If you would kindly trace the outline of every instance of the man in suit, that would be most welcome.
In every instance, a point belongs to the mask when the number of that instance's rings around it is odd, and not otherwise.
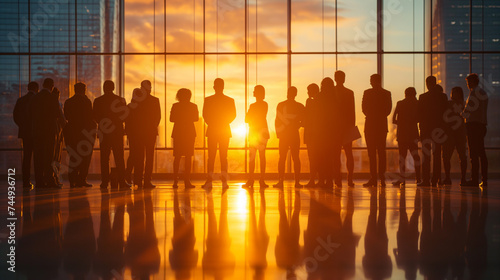
[[[275,128],[279,142],[279,158],[278,165],[279,181],[274,187],[279,188],[283,188],[283,183],[284,179],[286,158],[289,148],[294,163],[295,183],[295,188],[301,188],[300,179],[300,170],[301,170],[299,153],[300,141],[299,128],[301,127],[304,116],[305,106],[294,100],[297,95],[297,88],[292,86],[287,90],[287,100],[279,103],[276,110]]]
[[[65,101],[64,108],[64,114],[68,122],[64,130],[64,136],[69,156],[70,157],[69,164],[68,176],[71,188],[78,187],[92,187],[92,185],[86,181],[93,151],[93,147],[95,142],[96,133],[96,124],[93,118],[92,109],[92,103],[86,95],[86,85],[83,83],[75,83],[74,88],[75,94],[70,98]]]
[[[486,92],[479,86],[479,78],[477,74],[473,73],[466,77],[467,86],[470,91],[462,116],[465,118],[470,159],[471,159],[471,180],[466,182],[463,186],[478,186],[479,182],[479,162],[481,166],[481,171],[482,181],[480,185],[484,188],[487,187],[488,167],[488,162],[484,145],[484,139],[487,132],[487,118],[488,96]]]
[[[140,187],[149,188],[155,188],[151,181],[154,157],[154,151],[156,140],[158,133],[158,128],[161,118],[161,112],[159,99],[151,95],[152,86],[150,80],[145,80],[141,82],[141,95],[132,101],[129,118],[130,118],[131,125],[136,131],[130,132],[136,135],[140,135],[140,137],[136,137],[135,142],[136,147],[134,149],[135,154],[132,156],[134,169],[134,184],[136,184]],[[142,183],[144,178],[144,184]]]
[[[43,88],[38,94],[34,95],[30,103],[32,118],[32,132],[34,144],[34,162],[36,185],[37,188],[60,188],[63,186],[57,182],[52,164],[54,157],[55,147],[58,129],[58,126],[64,126],[66,122],[56,95],[52,92],[55,90],[54,85],[54,81],[50,78],[46,78],[43,83]]]
[[[442,87],[436,84],[436,77],[430,76],[426,78],[426,84],[428,91],[419,96],[417,111],[417,116],[419,123],[422,146],[422,182],[417,186],[432,186],[436,186],[441,176],[441,154],[442,144],[446,141],[445,126],[443,116],[447,108],[448,100],[446,94],[443,93]],[[431,157],[432,152],[433,170],[432,183],[430,173]]]
[[[30,180],[31,166],[31,161],[33,154],[33,149],[32,120],[32,116],[30,109],[32,98],[38,93],[39,87],[38,83],[34,82],[30,82],[28,85],[28,93],[18,99],[14,108],[13,115],[14,121],[19,128],[18,133],[18,138],[22,139],[23,152],[22,165],[22,169],[23,189],[33,189],[33,185]]]
[[[370,165],[370,171],[371,177],[369,181],[362,186],[367,187],[377,186],[377,181],[379,178],[381,187],[385,187],[386,155],[386,139],[388,131],[387,117],[391,113],[392,105],[391,92],[382,88],[382,82],[380,74],[373,74],[370,78],[370,82],[373,88],[365,90],[362,101],[362,110],[366,118],[364,130]],[[377,155],[378,157],[378,174],[377,171]]]
[[[215,94],[205,98],[203,109],[203,117],[208,127],[206,131],[208,150],[208,176],[207,180],[203,186],[205,188],[211,188],[212,183],[215,159],[218,145],[221,164],[221,177],[223,188],[227,188],[227,174],[228,168],[227,155],[229,140],[232,136],[230,127],[230,123],[236,118],[236,111],[235,104],[233,99],[223,94],[224,86],[224,79],[218,78],[214,80],[214,87]]]
[[[130,185],[125,182],[124,177],[124,147],[123,142],[124,130],[123,123],[129,112],[127,109],[125,99],[113,93],[115,86],[114,81],[106,80],[103,85],[104,94],[94,100],[93,107],[93,116],[98,125],[98,134],[100,146],[101,180],[102,181],[100,186],[103,190],[107,188],[110,180],[109,166],[110,154],[112,149],[118,176],[118,180],[121,188],[130,188]]]
[[[336,182],[337,186],[341,187],[340,158],[340,148],[343,148],[346,158],[346,165],[348,173],[348,186],[354,187],[353,177],[354,165],[352,146],[352,142],[344,142],[344,137],[356,126],[355,119],[355,105],[354,92],[344,86],[345,80],[345,73],[342,71],[335,71],[334,77],[337,84],[335,88],[336,88],[337,99],[338,101],[337,105],[340,110],[340,115],[343,120],[340,124],[340,145],[338,145],[335,157],[337,177]]]

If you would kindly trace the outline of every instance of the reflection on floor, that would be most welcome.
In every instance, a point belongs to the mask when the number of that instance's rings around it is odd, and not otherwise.
[[[456,186],[444,188],[418,188],[414,185],[407,185],[405,189],[395,188],[363,188],[359,186],[334,190],[306,189],[295,190],[290,181],[283,190],[272,189],[248,191],[241,188],[239,182],[233,182],[225,193],[216,185],[210,193],[200,188],[184,190],[183,186],[174,191],[169,182],[158,183],[155,190],[102,191],[98,188],[33,191],[18,196],[16,206],[20,209],[19,217],[16,255],[18,279],[390,279],[500,279],[500,182],[490,182],[489,191],[478,189],[461,189]]]

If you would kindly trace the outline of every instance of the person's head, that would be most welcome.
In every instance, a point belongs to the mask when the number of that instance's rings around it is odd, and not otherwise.
[[[436,77],[434,76],[428,76],[426,79],[426,86],[429,91],[432,90],[433,90],[437,83]]]
[[[467,86],[469,89],[473,89],[479,85],[479,76],[475,73],[471,73],[473,74],[469,74],[466,78]]]
[[[297,95],[297,88],[294,86],[290,86],[292,87],[288,88],[287,95],[287,99],[292,100],[294,100]]]
[[[28,91],[36,93],[39,91],[39,86],[37,82],[36,82],[33,81],[28,84]]]
[[[214,85],[213,86],[215,93],[223,93],[224,87],[224,80],[220,78],[216,78],[214,81]]]
[[[457,86],[458,87],[453,87],[450,96],[451,100],[452,100],[458,103],[464,103],[464,94],[462,88]]]
[[[307,93],[310,98],[316,98],[319,92],[319,86],[317,84],[313,83],[309,85],[308,85],[307,89]]]
[[[371,84],[373,88],[380,88],[382,83],[381,75],[379,74],[374,74],[370,76],[370,84]]]
[[[45,78],[47,79],[44,79],[43,84],[42,84],[44,89],[49,89],[47,90],[52,91],[53,87],[54,87],[54,83],[53,79],[49,78]]]
[[[339,70],[340,71],[336,71],[334,75],[335,81],[337,84],[338,85],[343,85],[345,81],[345,73],[343,71]]]
[[[113,93],[114,89],[115,89],[115,85],[113,81],[109,80],[106,80],[103,85],[103,89],[104,93]]]
[[[189,102],[191,98],[192,94],[190,90],[186,88],[182,88],[178,90],[176,96],[176,100],[178,100],[180,102]]]
[[[416,98],[416,93],[417,95],[416,89],[413,87],[408,87],[407,89],[406,87],[405,94],[405,98],[412,98],[412,99]]]
[[[254,88],[253,96],[257,99],[256,100],[260,101],[265,99],[265,88],[261,85],[256,85]]]
[[[329,77],[327,77],[323,79],[321,83],[321,91],[322,93],[326,93],[332,91],[333,91],[334,87],[334,83],[332,79]]]
[[[141,82],[141,88],[145,93],[150,94],[152,89],[152,86],[150,81],[149,80],[145,80]]]
[[[85,95],[86,89],[86,85],[83,83],[79,82],[74,85],[74,88],[75,94],[80,94]]]
[[[132,101],[138,101],[144,93],[143,92],[140,88],[134,88],[132,95]]]
[[[440,85],[435,85],[434,90],[436,91],[434,92],[440,93],[444,93],[444,90],[442,86]]]

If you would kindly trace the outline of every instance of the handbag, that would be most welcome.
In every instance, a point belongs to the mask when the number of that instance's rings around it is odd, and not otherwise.
[[[345,144],[350,143],[356,140],[361,138],[361,135],[359,130],[357,126],[352,126],[343,136],[342,143]]]

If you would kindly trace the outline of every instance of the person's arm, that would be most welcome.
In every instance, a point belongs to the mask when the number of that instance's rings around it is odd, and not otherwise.
[[[211,123],[211,118],[209,110],[209,105],[207,105],[207,99],[205,98],[202,111],[202,115],[205,123],[208,125]]]
[[[366,116],[370,115],[369,108],[367,93],[367,92],[365,89],[362,99],[362,111],[365,116]]]
[[[169,121],[175,123],[177,120],[176,107],[175,103],[173,103],[171,109],[170,114]]]
[[[392,124],[398,124],[399,107],[399,103],[397,103],[393,116],[392,122],[394,123]]]
[[[389,91],[385,92],[387,93],[387,97],[385,98],[387,98],[385,106],[387,107],[385,107],[385,111],[384,113],[386,117],[389,116],[392,110],[392,101],[391,92]]]
[[[349,119],[349,123],[351,127],[356,125],[355,105],[355,101],[354,92],[351,91],[351,93],[349,97],[349,103],[348,105],[350,110],[349,111],[350,114]]]
[[[158,127],[161,120],[161,109],[159,101],[159,99],[155,98],[155,104],[153,110],[154,108],[154,121],[155,127]]]
[[[199,114],[198,107],[197,105],[193,103],[193,108],[194,108],[193,112],[192,119],[193,122],[197,122],[199,119]]]
[[[234,99],[231,99],[230,113],[228,114],[230,122],[228,123],[232,123],[235,120],[236,116],[236,109]]]

